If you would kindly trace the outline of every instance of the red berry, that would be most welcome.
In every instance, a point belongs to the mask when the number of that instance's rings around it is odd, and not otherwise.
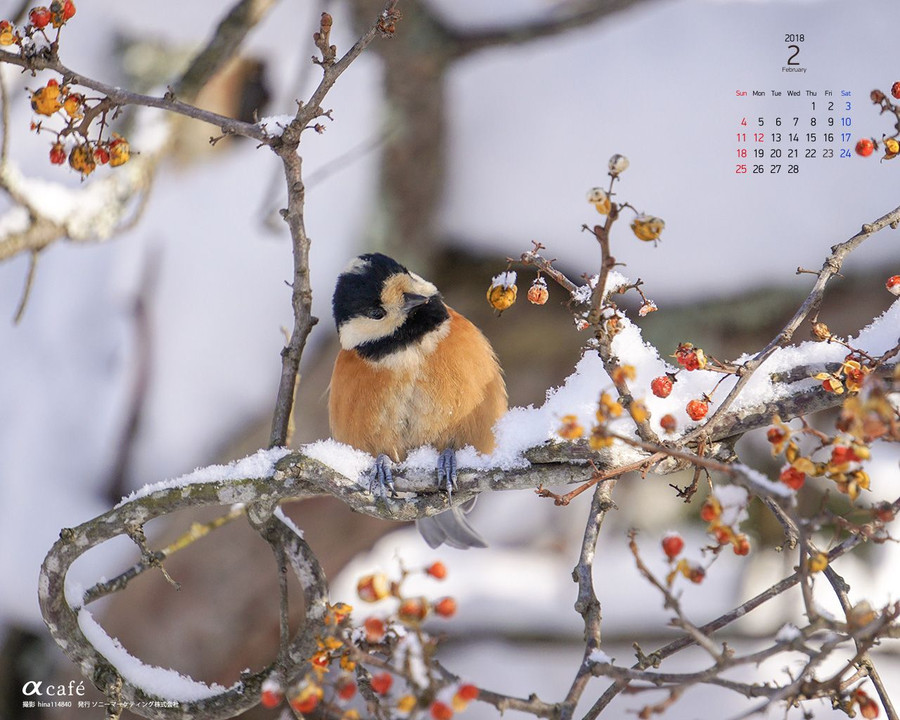
[[[48,8],[44,6],[38,6],[29,11],[29,20],[35,28],[41,29],[47,26],[51,20],[51,14]]]
[[[893,275],[887,280],[886,285],[886,289],[890,292],[895,295],[900,296],[900,275]]]
[[[897,81],[892,84],[891,91],[891,95],[896,99],[900,99],[900,81]]]
[[[861,156],[866,157],[870,155],[874,152],[874,144],[872,140],[868,138],[862,138],[857,143],[855,147],[856,153]]]
[[[721,507],[719,503],[716,499],[711,497],[706,500],[701,508],[700,517],[704,522],[711,522],[717,519],[721,514]]]
[[[670,533],[663,537],[661,544],[663,551],[670,560],[678,556],[684,548],[684,540],[676,533]]]
[[[843,446],[836,446],[832,449],[831,458],[831,464],[836,465],[842,465],[847,463],[860,461],[860,459],[851,447]]]
[[[673,378],[668,375],[665,375],[654,378],[650,385],[652,393],[656,396],[662,398],[668,397],[673,388]]]
[[[105,164],[109,162],[110,156],[108,149],[102,146],[99,146],[94,149],[93,154],[95,161],[99,164]]]
[[[686,408],[686,412],[692,420],[699,421],[707,415],[709,409],[709,405],[707,401],[702,399],[697,401],[696,399],[688,402]]]
[[[386,631],[386,625],[382,619],[375,617],[369,617],[364,622],[364,628],[367,642],[372,643],[380,643],[384,638]]]
[[[660,425],[663,430],[667,433],[672,433],[676,430],[677,426],[677,420],[672,414],[668,413],[661,418],[660,419]]]
[[[67,155],[62,143],[58,142],[52,146],[49,155],[50,163],[60,165],[66,163]]]
[[[437,615],[448,618],[454,616],[457,610],[457,603],[455,599],[451,597],[443,597],[434,604],[434,610]]]
[[[275,680],[268,678],[262,683],[260,701],[263,707],[270,709],[274,708],[281,704],[284,696],[280,684]]]
[[[480,691],[474,684],[461,684],[457,690],[456,695],[461,699],[467,702],[473,701],[478,698]]]
[[[440,561],[436,561],[426,568],[426,573],[439,580],[443,580],[447,575],[447,569],[443,562]]]
[[[337,692],[340,699],[347,700],[353,698],[357,689],[356,685],[352,680],[346,679],[338,683],[337,688]]]
[[[432,703],[430,710],[430,714],[433,720],[450,720],[454,715],[452,708],[446,704],[440,701],[436,701]]]
[[[749,541],[745,535],[742,534],[737,536],[733,542],[733,550],[736,555],[745,556],[749,554],[751,548]]]
[[[389,691],[393,682],[392,674],[385,672],[375,675],[371,679],[371,687],[374,692],[380,695],[386,695]]]
[[[283,696],[281,693],[270,690],[264,690],[261,694],[261,703],[264,708],[271,709],[276,707],[281,703]]]
[[[797,490],[801,488],[805,481],[805,474],[792,466],[789,466],[780,473],[780,481],[792,489]]]
[[[72,0],[64,0],[62,10],[63,19],[68,20],[72,18],[76,12],[76,8]]]

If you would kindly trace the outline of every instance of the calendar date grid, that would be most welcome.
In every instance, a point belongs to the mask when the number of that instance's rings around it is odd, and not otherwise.
[[[825,90],[797,89],[749,90],[737,89],[735,95],[741,102],[734,138],[736,142],[733,172],[737,175],[797,175],[807,165],[852,157],[852,124],[853,96],[850,90]]]

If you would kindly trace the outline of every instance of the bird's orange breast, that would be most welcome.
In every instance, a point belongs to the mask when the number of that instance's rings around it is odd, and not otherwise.
[[[488,341],[476,327],[463,316],[450,309],[449,331],[435,344],[425,343],[400,351],[401,355],[376,363],[365,360],[352,350],[341,350],[336,359],[330,386],[329,408],[331,431],[335,439],[375,455],[383,453],[396,461],[402,460],[409,451],[423,445],[431,445],[441,449],[471,445],[481,452],[491,452],[495,443],[492,426],[507,409],[507,394],[498,361]]]

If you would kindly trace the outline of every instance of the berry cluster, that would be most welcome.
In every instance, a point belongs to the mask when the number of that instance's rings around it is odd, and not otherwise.
[[[276,708],[286,700],[294,711],[301,715],[315,711],[344,720],[357,720],[361,717],[359,708],[353,706],[360,684],[367,686],[366,697],[378,697],[393,716],[405,717],[426,709],[433,720],[448,720],[478,697],[478,688],[470,683],[448,682],[439,673],[431,671],[436,642],[422,630],[422,623],[430,614],[449,619],[456,613],[457,601],[448,595],[433,602],[424,597],[407,595],[403,590],[404,581],[414,573],[442,581],[448,574],[443,562],[437,561],[415,572],[401,569],[399,578],[393,580],[382,572],[367,574],[357,581],[357,595],[365,604],[394,599],[397,608],[385,617],[370,615],[358,627],[351,622],[352,606],[340,603],[329,607],[324,624],[331,632],[316,639],[317,650],[309,659],[310,669],[300,681],[285,689],[275,676],[268,678],[262,686],[260,702],[266,708]]]
[[[872,102],[880,108],[880,114],[889,113],[893,114],[896,119],[894,135],[884,136],[880,142],[874,138],[862,138],[856,143],[855,150],[857,154],[863,157],[871,156],[880,146],[883,150],[882,160],[890,160],[900,155],[900,104],[891,101],[883,91],[876,89],[869,94]],[[890,95],[896,100],[900,100],[900,81],[896,81],[891,86]]]
[[[107,115],[116,108],[107,98],[90,98],[51,77],[43,86],[29,92],[32,111],[39,117],[31,123],[31,129],[37,132],[48,132],[55,135],[48,154],[52,165],[68,165],[84,178],[92,173],[98,165],[121,166],[130,160],[131,150],[128,141],[116,133],[107,133]],[[60,30],[77,12],[73,0],[53,0],[49,6],[36,6],[29,11],[27,24],[19,29],[6,20],[0,21],[0,45],[17,45],[25,57],[35,54],[39,45],[43,44],[55,49],[59,42]],[[60,130],[45,127],[43,118],[61,118],[63,125]],[[51,27],[57,31],[52,39],[47,35]],[[94,120],[99,128],[94,134]]]

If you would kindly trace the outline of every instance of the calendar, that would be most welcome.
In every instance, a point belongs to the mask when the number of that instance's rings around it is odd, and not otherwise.
[[[734,118],[735,159],[733,173],[740,176],[797,175],[820,169],[823,163],[852,157],[856,140],[853,133],[855,104],[857,99],[852,88],[807,80],[807,66],[801,61],[803,44],[806,39],[805,33],[784,33],[784,60],[779,77],[769,74],[767,80],[736,88]]]
[[[780,88],[758,88],[738,89],[735,96],[740,100],[735,135],[736,157],[734,171],[737,175],[798,174],[815,168],[817,164],[838,158],[850,158],[853,151],[854,137],[852,132],[854,103],[852,90],[841,88],[816,88],[804,86],[803,81],[795,81]]]

